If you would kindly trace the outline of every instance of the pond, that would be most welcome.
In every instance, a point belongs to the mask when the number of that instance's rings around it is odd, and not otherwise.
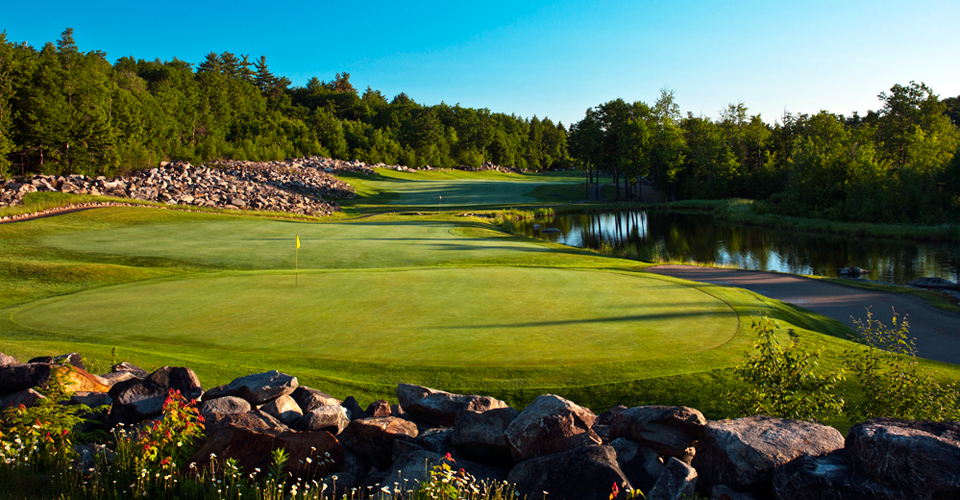
[[[960,244],[906,241],[872,238],[849,238],[815,233],[795,232],[738,225],[715,219],[711,215],[657,211],[630,211],[630,212],[563,215],[551,219],[526,222],[518,227],[521,233],[575,247],[599,249],[603,244],[615,249],[617,253],[647,261],[655,260],[710,264],[748,269],[837,277],[841,268],[855,266],[869,271],[862,278],[894,284],[906,284],[921,276],[934,276],[957,282],[960,277]],[[543,231],[549,228],[559,229],[556,234]],[[535,230],[533,224],[539,224],[543,228]]]

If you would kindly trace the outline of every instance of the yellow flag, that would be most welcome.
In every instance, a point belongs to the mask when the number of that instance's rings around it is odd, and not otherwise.
[[[299,249],[301,245],[300,244],[299,236],[297,234],[296,239],[296,248]]]

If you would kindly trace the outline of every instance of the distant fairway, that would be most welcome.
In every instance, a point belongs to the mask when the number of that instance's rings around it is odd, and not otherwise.
[[[698,290],[659,280],[602,271],[484,267],[367,272],[324,272],[301,275],[296,289],[292,274],[238,273],[192,279],[167,280],[113,287],[36,302],[11,314],[15,322],[34,329],[90,338],[119,345],[130,340],[233,350],[259,351],[329,359],[436,365],[539,365],[561,363],[590,363],[649,359],[712,349],[729,340],[737,332],[738,315],[726,304]]]
[[[441,171],[410,173],[398,172],[386,169],[378,169],[376,179],[351,178],[350,181],[368,193],[389,193],[390,197],[384,200],[388,205],[423,207],[468,206],[520,204],[545,201],[535,194],[538,188],[563,188],[583,185],[582,177],[567,174],[535,175],[492,172],[477,173],[458,171]],[[576,193],[580,195],[582,188],[578,187]]]

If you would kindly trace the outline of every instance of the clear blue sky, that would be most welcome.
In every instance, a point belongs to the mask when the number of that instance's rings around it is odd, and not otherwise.
[[[1,0],[0,27],[11,41],[26,41],[39,49],[46,41],[55,41],[64,28],[73,27],[80,50],[103,50],[111,62],[125,55],[148,59],[180,59],[196,64],[210,51],[266,56],[270,69],[302,86],[312,75],[329,82],[336,72],[350,72],[352,84],[362,91],[368,85],[391,97],[402,91],[421,104],[444,102],[572,123],[582,118],[587,108],[615,98],[653,103],[664,86],[674,90],[681,110],[716,118],[725,105],[739,101],[771,123],[785,111],[814,113],[822,109],[845,114],[879,108],[876,95],[897,83],[924,82],[943,98],[960,95],[960,2],[953,0],[908,2],[896,1],[631,1],[573,1],[399,2],[180,1],[140,2],[52,1],[36,2]]]

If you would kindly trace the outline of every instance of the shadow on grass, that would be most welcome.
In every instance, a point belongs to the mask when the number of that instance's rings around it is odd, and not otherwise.
[[[429,329],[437,330],[460,329],[512,328],[521,328],[536,327],[559,326],[575,324],[588,324],[622,322],[667,320],[671,319],[684,318],[695,316],[716,316],[716,312],[705,312],[662,313],[654,314],[645,314],[607,318],[598,318],[578,320],[546,321],[532,322],[509,324],[494,324],[455,326],[434,327]],[[735,314],[731,310],[729,314]]]

